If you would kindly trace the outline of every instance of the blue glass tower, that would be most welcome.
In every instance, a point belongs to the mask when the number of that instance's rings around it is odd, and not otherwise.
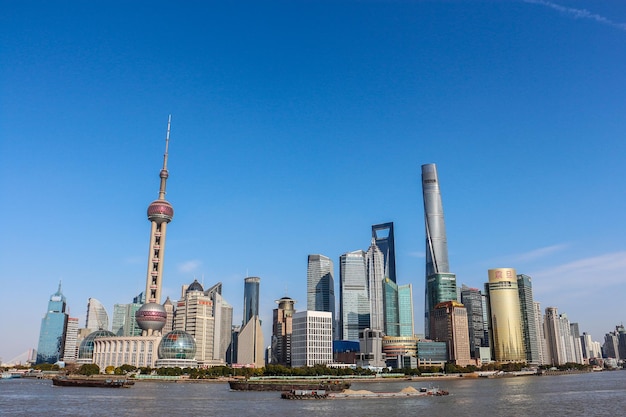
[[[50,298],[46,315],[42,320],[38,345],[37,358],[36,364],[45,363],[49,363],[53,364],[62,359],[68,316],[66,312],[66,299],[61,290],[61,282],[57,291]]]
[[[243,325],[247,324],[253,317],[259,315],[259,295],[260,277],[247,277],[244,281],[244,300]]]

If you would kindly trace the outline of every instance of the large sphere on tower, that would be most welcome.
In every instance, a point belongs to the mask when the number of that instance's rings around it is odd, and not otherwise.
[[[172,220],[174,213],[173,207],[168,201],[164,200],[154,200],[149,206],[147,212],[148,218],[150,221],[154,221],[158,223],[166,222],[168,223]]]
[[[137,323],[142,330],[160,331],[165,326],[167,315],[167,313],[163,305],[156,303],[146,303],[136,312],[135,316]]]

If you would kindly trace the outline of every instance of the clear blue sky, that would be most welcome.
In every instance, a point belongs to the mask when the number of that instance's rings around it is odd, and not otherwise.
[[[198,278],[208,285],[223,281],[225,298],[234,306],[235,322],[241,321],[244,276],[261,276],[261,313],[268,343],[273,301],[287,294],[297,300],[296,308],[306,309],[306,255],[319,252],[334,259],[338,283],[338,257],[345,252],[368,248],[372,223],[395,222],[398,283],[413,283],[417,332],[423,332],[424,233],[420,165],[438,164],[447,229],[451,268],[460,283],[482,288],[489,268],[512,267],[533,277],[535,300],[558,309],[597,340],[626,319],[623,303],[626,274],[626,199],[623,186],[626,175],[626,3],[622,1],[362,1],[237,2],[3,1],[0,19],[0,192],[4,210],[0,242],[0,335],[0,356],[6,362],[37,344],[41,319],[60,279],[72,314],[84,326],[88,297],[100,299],[112,317],[113,304],[127,302],[144,289],[149,235],[146,207],[157,195],[168,113],[172,115],[167,198],[176,210],[168,231],[163,294],[178,300],[181,286]]]

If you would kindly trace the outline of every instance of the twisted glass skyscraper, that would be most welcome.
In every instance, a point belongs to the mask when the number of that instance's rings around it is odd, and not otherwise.
[[[435,306],[440,302],[456,300],[456,279],[454,275],[449,273],[448,252],[443,209],[436,166],[435,164],[424,164],[422,168],[422,184],[426,238],[425,305],[425,336],[430,337],[431,323],[430,317]]]

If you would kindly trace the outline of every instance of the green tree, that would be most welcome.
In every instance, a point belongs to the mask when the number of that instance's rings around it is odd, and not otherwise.
[[[94,364],[82,364],[78,371],[79,374],[88,376],[98,374],[100,373],[100,369],[98,365]]]

